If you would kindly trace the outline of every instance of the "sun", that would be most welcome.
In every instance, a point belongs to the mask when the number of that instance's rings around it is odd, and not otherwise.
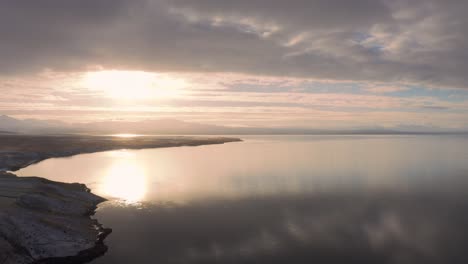
[[[121,71],[114,70],[110,71],[105,71],[89,72],[84,75],[82,79],[82,85],[87,88],[94,91],[103,92],[106,97],[123,100],[139,100],[174,97],[178,95],[181,89],[185,87],[185,81],[181,79],[175,78],[168,75],[139,71]]]

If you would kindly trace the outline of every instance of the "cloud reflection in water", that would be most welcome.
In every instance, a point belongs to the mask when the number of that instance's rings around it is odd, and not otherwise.
[[[468,217],[468,203],[465,195],[423,192],[417,193],[383,192],[377,193],[353,193],[310,195],[297,195],[277,197],[259,197],[237,200],[223,200],[187,205],[150,205],[141,211],[133,207],[103,207],[96,217],[120,231],[110,236],[107,242],[113,252],[97,260],[95,264],[110,263],[222,263],[376,263],[402,264],[421,263],[468,263],[468,256],[465,252],[468,234],[464,230]]]

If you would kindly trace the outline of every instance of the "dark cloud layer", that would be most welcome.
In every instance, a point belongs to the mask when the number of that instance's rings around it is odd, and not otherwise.
[[[1,0],[0,5],[0,74],[14,74],[40,71],[47,68],[60,71],[74,71],[97,65],[108,68],[139,69],[159,71],[212,71],[335,79],[412,82],[423,84],[466,88],[468,84],[465,74],[468,62],[468,53],[465,48],[468,44],[468,19],[463,12],[468,6],[466,1],[455,1],[429,0],[425,1],[391,0],[374,1],[368,0],[349,1],[341,0],[304,0],[282,1],[250,0],[227,1],[205,0],[47,0],[43,1]]]

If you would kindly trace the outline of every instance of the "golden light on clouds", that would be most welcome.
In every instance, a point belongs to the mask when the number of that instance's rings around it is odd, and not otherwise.
[[[185,80],[172,77],[168,75],[152,73],[140,71],[121,71],[114,70],[110,71],[103,71],[89,72],[84,75],[81,81],[81,85],[93,91],[103,92],[104,96],[120,100],[138,100],[164,98],[176,97],[186,85]]]

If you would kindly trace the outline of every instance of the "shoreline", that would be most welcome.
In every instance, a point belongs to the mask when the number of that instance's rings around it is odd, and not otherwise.
[[[69,157],[80,154],[92,153],[115,150],[128,149],[141,149],[206,145],[243,141],[241,139],[229,137],[185,136],[156,136],[124,138],[109,136],[86,136],[82,135],[78,136],[71,135],[61,136],[10,135],[0,135],[0,171],[9,171],[13,172],[28,166],[50,158]]]
[[[237,138],[217,137],[159,136],[143,138],[125,138],[82,136],[37,136],[15,135],[0,135],[0,145],[2,149],[0,153],[0,262],[5,264],[14,263],[22,264],[33,263],[81,263],[90,261],[104,254],[108,250],[103,240],[113,231],[109,228],[104,228],[97,220],[90,218],[94,214],[98,204],[107,200],[94,194],[84,184],[76,183],[63,183],[51,181],[40,177],[19,177],[9,171],[15,171],[49,158],[68,157],[80,154],[123,149],[141,149],[188,146],[197,146],[242,141]]]
[[[113,230],[104,227],[91,217],[94,213],[97,205],[106,200],[92,193],[85,185],[76,183],[70,184],[56,182],[37,177],[19,177],[10,173],[0,172],[0,193],[4,193],[7,187],[9,203],[0,207],[0,256],[3,263],[77,263],[92,259],[105,253],[108,249],[103,243],[104,238]]]

